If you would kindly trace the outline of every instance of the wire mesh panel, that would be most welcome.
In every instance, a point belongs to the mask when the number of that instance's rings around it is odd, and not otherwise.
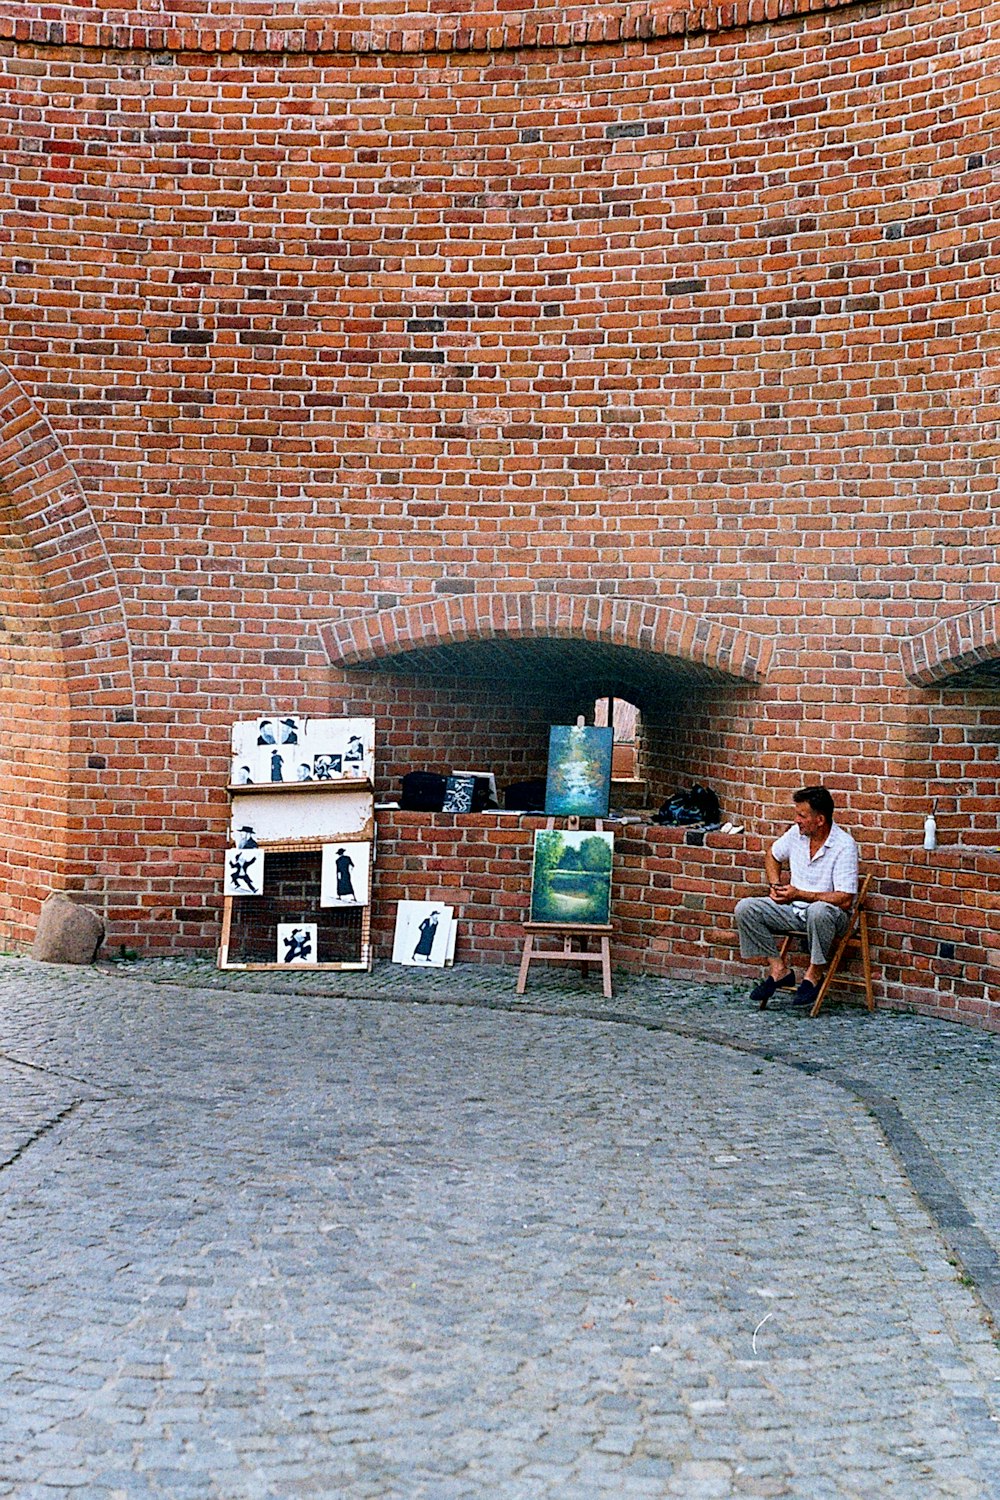
[[[218,965],[223,968],[263,967],[281,969],[300,967],[368,968],[370,959],[370,906],[320,907],[322,846],[290,848],[265,848],[263,889],[259,897],[226,897],[223,936]],[[278,926],[287,924],[316,927],[316,950],[306,966],[288,963],[279,952]]]

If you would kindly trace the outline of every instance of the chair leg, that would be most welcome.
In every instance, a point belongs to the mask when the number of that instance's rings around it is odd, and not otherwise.
[[[867,1008],[872,1013],[875,1009],[875,1004],[871,965],[869,938],[866,912],[862,910],[860,917],[860,942]]]
[[[833,981],[846,948],[857,924],[859,914],[855,911],[852,915],[846,928],[837,942],[829,961],[815,1001],[809,1012],[811,1018],[818,1016],[829,988]]]

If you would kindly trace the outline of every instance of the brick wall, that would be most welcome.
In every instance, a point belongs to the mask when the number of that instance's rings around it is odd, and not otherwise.
[[[877,1002],[972,1022],[1000,1031],[1000,946],[996,934],[1000,907],[1000,852],[897,850],[862,846],[863,869],[873,873],[870,919]],[[740,962],[731,913],[741,896],[763,892],[763,851],[780,824],[766,836],[707,833],[702,846],[691,846],[684,830],[632,824],[616,828],[613,889],[614,961],[636,971],[691,978],[750,979],[756,966]],[[374,871],[373,939],[377,957],[389,957],[396,901],[404,898],[454,904],[460,924],[456,960],[516,964],[530,902],[532,830],[545,824],[541,818],[512,821],[487,814],[464,816],[379,812],[379,858]]]
[[[68,850],[53,867],[25,846],[25,885],[6,919],[25,940],[45,883],[68,884],[107,911],[113,939],[142,947],[207,945],[216,938],[228,723],[279,704],[305,714],[371,708],[385,725],[386,792],[411,753],[510,771],[537,764],[548,716],[613,690],[641,707],[656,796],[695,776],[719,785],[727,810],[766,828],[803,779],[827,779],[850,826],[901,851],[916,845],[931,796],[939,796],[948,843],[1000,844],[1000,803],[991,784],[996,687],[906,676],[901,647],[997,598],[997,378],[991,332],[998,253],[993,112],[1000,18],[993,2],[828,4],[765,0],[733,5],[436,9],[433,18],[394,4],[260,3],[99,7],[0,0],[2,143],[0,469],[15,538],[45,595],[51,657],[65,675]],[[483,608],[565,600],[587,639],[586,605],[655,605],[695,623],[653,647],[638,633],[594,658],[520,637],[516,692],[473,667],[473,642],[454,639],[414,677],[353,670],[330,654],[330,630],[468,600]],[[706,638],[768,642],[769,661],[745,676],[718,650],[702,676],[685,675]],[[26,678],[14,717],[30,714],[34,689]]]
[[[356,674],[352,693],[339,700],[338,712],[361,715],[376,712],[379,794],[388,800],[399,799],[403,774],[418,769],[447,774],[451,770],[493,770],[500,791],[514,783],[546,775],[549,725],[555,722],[573,722],[588,706],[570,685],[561,695],[545,692],[514,670],[509,679],[487,684],[458,678],[406,681],[383,674]],[[592,720],[593,699],[589,705]]]
[[[63,881],[69,841],[68,752],[70,715],[64,668],[48,602],[27,548],[18,538],[8,507],[0,511],[3,539],[0,548],[0,581],[3,603],[0,607],[0,888],[3,892],[0,946],[8,948],[23,936],[49,889]]]

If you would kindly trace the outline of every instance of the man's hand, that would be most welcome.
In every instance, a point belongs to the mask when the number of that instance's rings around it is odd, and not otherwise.
[[[769,885],[769,895],[777,904],[788,904],[798,901],[809,903],[821,901],[849,911],[855,899],[854,894],[838,892],[816,892],[797,888],[790,884],[776,882]]]

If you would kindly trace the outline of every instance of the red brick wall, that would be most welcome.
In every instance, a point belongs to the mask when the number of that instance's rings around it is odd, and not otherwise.
[[[801,780],[828,779],[851,826],[900,850],[916,844],[931,796],[940,796],[948,841],[1000,843],[990,773],[995,693],[974,699],[906,681],[899,646],[915,632],[995,599],[998,406],[991,334],[998,255],[992,115],[1000,26],[996,3],[816,5],[783,0],[716,6],[441,11],[431,20],[397,5],[288,3],[97,7],[0,1],[3,358],[12,392],[0,434],[27,479],[12,522],[43,578],[71,705],[68,883],[108,911],[114,939],[143,947],[206,944],[216,935],[228,723],[278,704],[306,713],[361,706],[358,674],[331,669],[319,629],[354,615],[463,597],[649,601],[775,644],[756,684],[679,680],[669,653],[658,662],[687,719],[661,714],[651,761],[658,792],[676,778],[718,781],[726,810],[768,826]],[[505,689],[432,680],[423,716],[405,723],[412,687],[373,673],[370,705],[386,724],[386,771],[393,775],[426,731],[442,761],[536,765],[546,708],[561,718],[576,691],[631,694],[652,725],[661,689],[645,671],[643,691],[542,654],[524,695],[532,731],[504,736]],[[24,447],[25,404],[44,436]],[[8,919],[29,934],[28,906]],[[963,893],[976,932],[986,918]]]
[[[975,855],[954,850],[891,850],[862,846],[863,869],[874,874],[870,918],[877,1003],[911,1008],[1000,1030],[1000,944],[996,932],[1000,900],[1000,851]],[[756,967],[739,960],[731,913],[741,896],[762,891],[763,848],[784,826],[777,823],[765,836],[706,833],[702,847],[690,845],[684,830],[630,824],[616,828],[613,890],[614,962],[635,971],[685,978],[751,979]],[[431,900],[454,905],[459,924],[456,961],[516,963],[530,903],[532,829],[545,825],[542,819],[512,821],[487,814],[465,817],[381,811],[378,816],[379,855],[374,874],[373,933],[377,957],[388,958],[397,900]]]

